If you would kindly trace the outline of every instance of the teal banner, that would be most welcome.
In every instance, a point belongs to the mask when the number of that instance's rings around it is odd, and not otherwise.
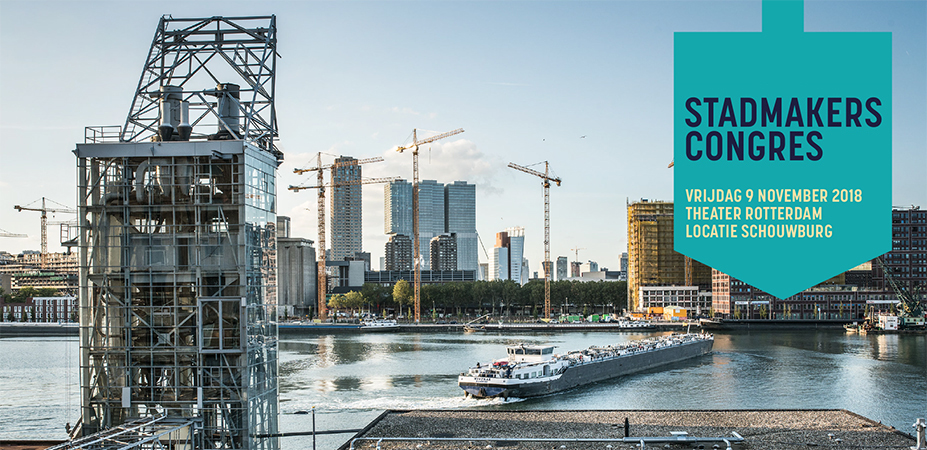
[[[891,101],[891,33],[805,33],[802,1],[763,0],[762,33],[674,33],[674,241],[676,251],[783,299],[891,250],[891,152],[892,148]]]

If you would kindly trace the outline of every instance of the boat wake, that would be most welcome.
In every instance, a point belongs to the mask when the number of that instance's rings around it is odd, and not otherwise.
[[[480,399],[472,398],[465,398],[461,395],[453,397],[441,397],[425,398],[403,397],[373,398],[343,402],[332,402],[327,409],[348,410],[385,410],[452,409],[473,408],[491,406],[496,406],[524,401],[522,398],[510,398],[506,400],[499,398]],[[297,411],[312,408],[308,404],[302,405],[296,401],[286,402],[284,413],[292,412],[287,410]]]

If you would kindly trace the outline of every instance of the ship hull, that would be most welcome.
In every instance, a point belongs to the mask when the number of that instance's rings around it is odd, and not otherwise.
[[[629,354],[605,360],[571,366],[558,376],[535,380],[462,377],[459,381],[459,385],[467,394],[478,398],[501,397],[525,398],[550,394],[601,381],[646,370],[704,355],[712,351],[713,339],[705,339],[651,351]]]

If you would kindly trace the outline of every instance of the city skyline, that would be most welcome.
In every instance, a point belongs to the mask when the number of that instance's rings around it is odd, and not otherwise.
[[[280,37],[277,97],[283,164],[279,169],[277,214],[293,217],[292,235],[318,241],[314,191],[295,194],[281,188],[309,181],[292,173],[293,168],[310,166],[317,151],[360,158],[380,156],[386,161],[365,167],[365,176],[411,176],[411,156],[393,151],[418,127],[421,137],[461,127],[467,132],[420,149],[421,179],[466,180],[480,189],[476,228],[491,241],[495,231],[517,224],[526,227],[525,257],[535,263],[543,260],[543,207],[540,184],[504,167],[509,161],[526,166],[546,159],[564,184],[551,192],[551,260],[563,255],[575,260],[570,248],[581,247],[580,261],[593,260],[606,267],[618,267],[618,256],[628,248],[624,201],[645,198],[672,201],[671,139],[672,44],[675,31],[760,31],[761,2],[740,2],[448,3],[373,3],[359,9],[337,3],[239,2],[193,4],[142,2],[127,4],[83,2],[65,3],[0,1],[0,153],[0,229],[29,235],[29,239],[3,239],[0,248],[13,253],[39,249],[39,214],[12,210],[43,196],[76,207],[73,147],[83,140],[84,126],[123,124],[154,25],[163,13],[185,18],[224,15],[277,14]],[[927,67],[927,5],[923,2],[810,1],[805,2],[805,31],[889,31],[893,33],[893,188],[895,205],[927,205],[927,138],[924,134]],[[362,248],[378,260],[386,243],[379,186],[365,186]],[[37,91],[57,101],[52,109],[37,102]],[[61,251],[52,226],[49,251]],[[75,46],[94,49],[94,58],[71,50]],[[75,216],[58,214],[49,221],[69,220]],[[63,75],[60,67],[81,67]]]
[[[430,253],[430,242],[433,238],[451,233],[455,234],[457,251],[455,252],[456,266],[458,270],[478,270],[477,256],[476,217],[476,186],[460,180],[445,184],[432,180],[420,180],[419,232],[419,240],[423,271],[431,266]],[[384,185],[383,209],[384,219],[384,232],[392,242],[392,236],[401,235],[412,237],[413,220],[412,195],[412,182],[399,178]],[[387,246],[386,253],[391,252]]]

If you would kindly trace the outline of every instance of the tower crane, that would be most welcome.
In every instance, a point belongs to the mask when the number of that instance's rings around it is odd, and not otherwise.
[[[578,253],[580,250],[584,250],[588,248],[582,248],[576,247],[578,248],[573,248],[569,250],[572,251],[576,254],[575,255],[574,261],[578,263],[579,261],[578,257]]]
[[[26,234],[12,233],[2,229],[0,229],[0,237],[22,238],[24,238],[28,237]]]
[[[41,255],[41,268],[45,269],[47,265],[47,213],[77,213],[77,211],[73,209],[42,197],[41,200],[41,208],[34,208],[26,206],[15,205],[13,208],[20,212],[25,211],[34,211],[41,212]],[[48,208],[46,205],[46,199],[63,207],[61,208]]]
[[[414,258],[414,319],[415,323],[420,323],[420,297],[421,275],[421,258],[419,242],[419,175],[418,160],[419,146],[452,136],[464,132],[464,129],[459,128],[454,130],[436,135],[422,140],[418,140],[417,135],[417,129],[413,129],[413,136],[412,143],[407,146],[401,146],[395,149],[401,153],[409,149],[413,149],[413,185],[412,192],[413,214],[413,236]]]
[[[509,162],[508,167],[542,178],[542,183],[544,195],[544,246],[545,258],[544,262],[545,284],[545,318],[550,320],[550,273],[551,269],[549,243],[549,193],[550,183],[553,182],[559,187],[562,180],[558,177],[550,177],[549,163],[544,160],[545,169],[544,173]]]
[[[317,167],[305,169],[294,169],[294,173],[301,174],[312,171],[317,171],[317,184],[313,186],[289,186],[288,189],[295,192],[306,189],[319,189],[318,202],[318,253],[317,257],[318,275],[317,285],[318,289],[318,318],[323,321],[327,318],[327,306],[326,302],[327,290],[326,257],[325,222],[325,194],[326,188],[332,188],[345,186],[377,183],[394,181],[400,177],[352,180],[335,183],[331,180],[326,186],[323,175],[325,169],[331,169],[333,173],[339,167],[384,161],[382,157],[378,157],[339,162],[323,165],[321,161],[322,153],[318,152]]]

